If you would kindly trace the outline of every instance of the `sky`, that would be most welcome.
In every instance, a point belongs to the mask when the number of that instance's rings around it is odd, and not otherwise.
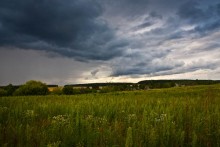
[[[116,1],[104,0],[2,0],[0,2],[0,85],[15,84],[22,84],[29,80],[39,80],[48,84],[58,84],[60,85],[82,83],[105,82],[137,82],[141,80],[166,79],[209,79],[216,80],[220,78],[220,0],[184,0],[180,1],[174,0],[114,0]]]

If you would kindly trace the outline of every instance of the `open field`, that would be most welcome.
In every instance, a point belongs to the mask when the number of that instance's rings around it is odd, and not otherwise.
[[[100,94],[88,94],[68,96],[54,96],[50,95],[46,96],[0,97],[0,146],[79,146],[107,146],[128,147],[132,146],[136,147],[147,146],[215,146],[220,146],[220,85],[181,87],[165,89],[159,89],[144,91],[123,92]]]

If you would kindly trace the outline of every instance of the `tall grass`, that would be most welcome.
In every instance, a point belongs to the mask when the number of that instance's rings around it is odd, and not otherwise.
[[[68,96],[41,96],[19,97],[0,97],[0,146],[46,146],[50,147],[61,146],[97,146],[134,147],[147,146],[151,147],[156,146],[220,146],[220,85],[208,86],[187,87],[164,89],[159,89],[146,91],[124,92],[101,94],[92,94]]]

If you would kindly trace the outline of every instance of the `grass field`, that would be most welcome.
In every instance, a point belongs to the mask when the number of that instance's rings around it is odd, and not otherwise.
[[[151,147],[158,146],[211,146],[215,147],[220,146],[220,85],[213,85],[209,86],[180,87],[167,89],[159,89],[144,91],[123,92],[100,94],[91,94],[67,96],[37,96],[15,97],[0,97],[0,146],[18,146],[22,147],[29,146],[33,147],[44,146],[52,147],[59,146],[89,146],[130,147],[143,147],[147,146]]]

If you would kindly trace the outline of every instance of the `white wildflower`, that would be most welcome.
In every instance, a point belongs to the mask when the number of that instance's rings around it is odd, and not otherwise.
[[[168,114],[160,114],[159,116],[155,118],[156,123],[157,122],[164,121],[166,119],[167,115]]]
[[[136,114],[129,114],[128,117],[128,121],[129,123],[134,122],[138,119],[137,118]]]
[[[33,118],[37,116],[37,114],[33,111],[35,110],[26,110],[24,114],[26,118]]]
[[[52,119],[52,124],[57,124],[62,125],[70,123],[69,116],[67,115],[56,115],[58,116],[54,116]]]

